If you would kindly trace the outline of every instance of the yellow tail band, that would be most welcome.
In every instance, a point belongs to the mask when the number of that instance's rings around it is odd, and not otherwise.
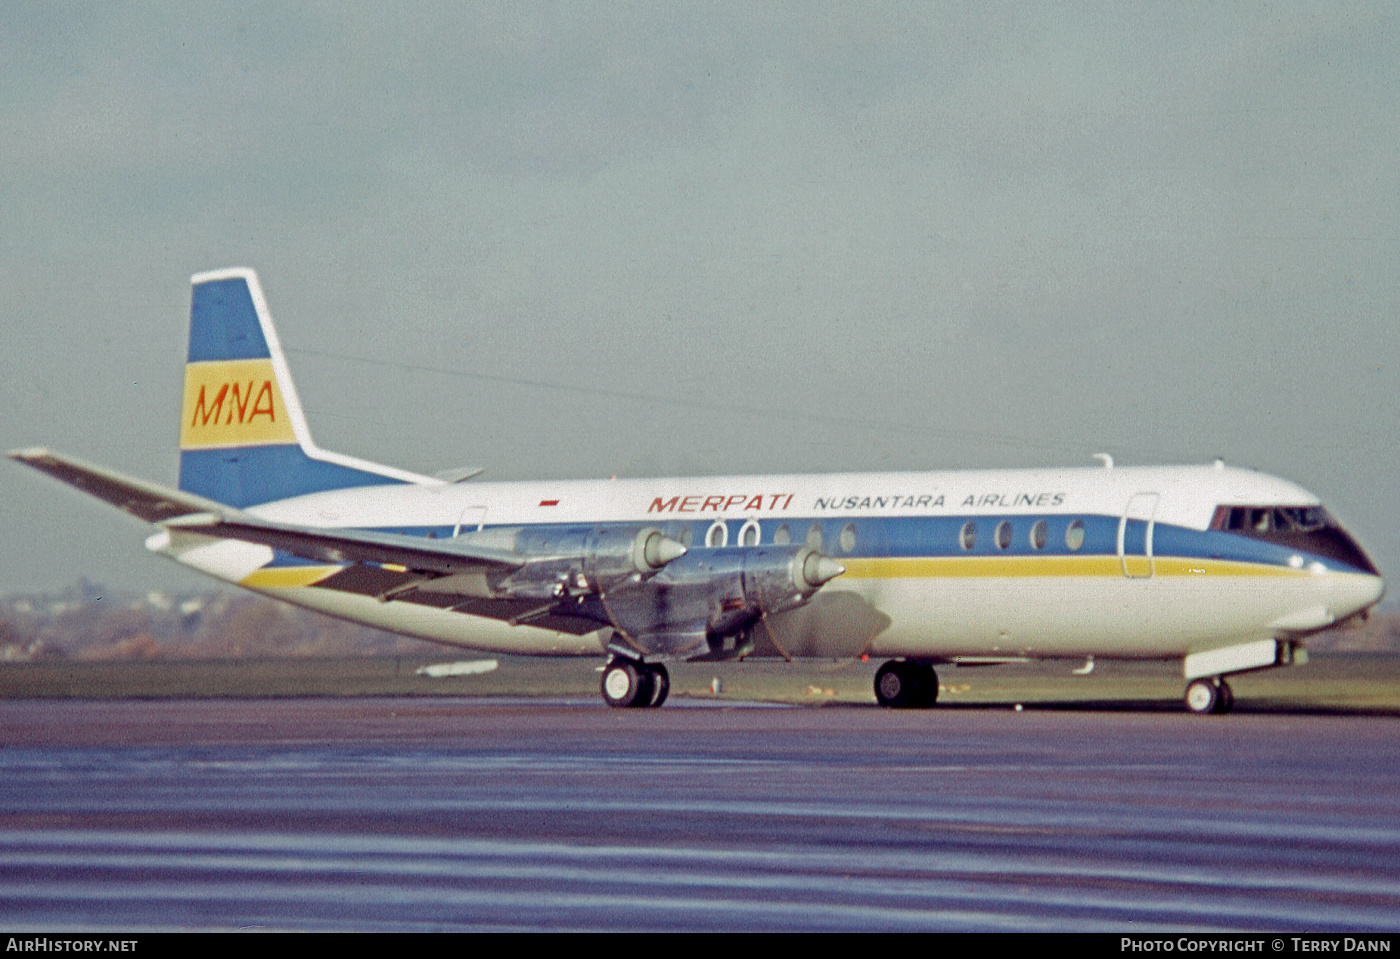
[[[217,448],[297,443],[292,423],[270,359],[256,359],[192,362],[186,366],[180,440],[181,449]]]

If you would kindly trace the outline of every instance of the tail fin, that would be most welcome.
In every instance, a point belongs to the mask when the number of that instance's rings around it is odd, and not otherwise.
[[[429,478],[318,449],[312,440],[255,271],[242,267],[193,275],[192,306],[180,436],[180,489],[224,504],[240,508],[314,492],[386,483],[433,483]]]

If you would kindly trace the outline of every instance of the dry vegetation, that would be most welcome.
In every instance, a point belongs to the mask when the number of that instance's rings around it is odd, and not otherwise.
[[[13,597],[0,603],[0,657],[11,662],[62,660],[74,661],[187,660],[234,658],[291,658],[431,654],[439,647],[303,610],[251,594],[214,592],[181,598],[155,593],[140,597],[113,597],[91,584],[83,582],[57,596]]]

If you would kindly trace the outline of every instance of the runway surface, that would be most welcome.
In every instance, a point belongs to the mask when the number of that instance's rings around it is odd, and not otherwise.
[[[796,708],[675,703],[656,711],[610,710],[592,701],[377,698],[257,701],[0,701],[0,927],[18,930],[282,929],[1001,930],[1156,931],[1182,929],[1356,931],[1400,929],[1400,725],[1396,718],[1283,714],[1201,717],[1169,712],[973,709],[894,712],[862,707]]]

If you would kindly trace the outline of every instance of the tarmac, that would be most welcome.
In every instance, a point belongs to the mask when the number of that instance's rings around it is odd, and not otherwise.
[[[965,708],[906,712],[851,705],[801,707],[677,701],[659,710],[613,710],[588,700],[461,697],[99,701],[0,701],[0,926],[13,931],[223,929],[366,930],[1213,931],[1395,932],[1400,914],[1400,717],[1277,712],[1216,717],[1089,708]]]

